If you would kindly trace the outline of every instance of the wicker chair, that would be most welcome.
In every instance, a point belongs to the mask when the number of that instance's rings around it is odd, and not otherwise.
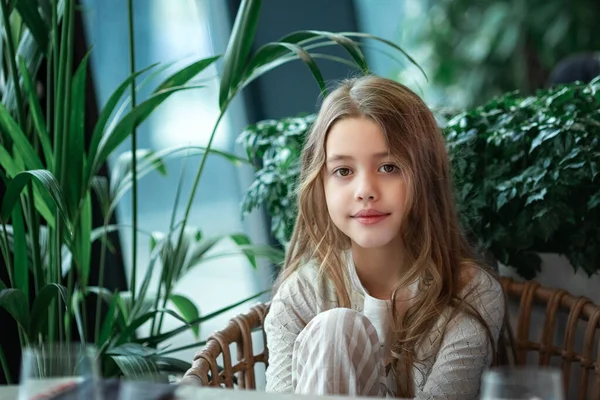
[[[263,329],[264,321],[267,310],[267,304],[257,304],[246,313],[231,319],[225,328],[212,334],[208,339],[204,348],[197,352],[194,358],[192,368],[187,371],[181,383],[188,384],[233,388],[235,383],[239,389],[256,389],[255,366],[259,363],[263,363],[266,367],[268,363],[268,354],[266,346],[266,336]],[[252,335],[258,329],[262,334],[262,343],[258,344],[263,348],[260,353],[254,355],[254,349]],[[230,346],[235,342],[237,349],[237,362],[233,365]],[[222,361],[222,367],[218,366],[217,360],[221,355]]]
[[[574,296],[563,290],[543,287],[536,281],[521,282],[510,278],[502,277],[501,282],[508,299],[508,305],[512,321],[507,321],[507,325],[516,327],[515,331],[509,328],[505,330],[506,341],[509,345],[509,364],[520,366],[527,365],[552,366],[562,368],[563,381],[568,398],[587,399],[600,399],[600,307],[587,298]]]
[[[504,332],[499,343],[499,362],[513,365],[526,365],[537,364],[541,366],[556,365],[557,360],[563,372],[565,386],[570,393],[576,392],[578,399],[600,399],[600,354],[598,334],[600,334],[600,308],[584,297],[575,297],[562,290],[545,288],[535,281],[521,282],[502,276],[501,282],[508,299],[508,305],[511,315],[516,316],[516,323],[506,319]],[[268,364],[268,353],[265,345],[265,335],[262,328],[268,305],[260,304],[251,308],[248,313],[233,318],[226,328],[213,334],[208,340],[206,346],[195,355],[192,368],[187,371],[182,382],[196,385],[248,389],[256,389],[255,366],[260,363]],[[529,336],[536,327],[531,324],[539,310],[543,310],[545,304],[545,317],[541,325],[542,329],[541,337],[538,342]],[[255,354],[253,348],[252,331],[262,333],[261,351]],[[555,335],[562,327],[565,331],[563,344],[555,343]],[[235,342],[237,346],[237,363],[232,362],[230,347]],[[578,337],[577,333],[584,330],[581,351],[575,349]],[[578,385],[573,388],[571,378],[574,374],[579,376]],[[567,317],[566,324],[558,324],[561,315]],[[216,361],[222,355],[221,367]],[[537,354],[537,361],[531,358]],[[579,370],[574,366],[579,363]],[[511,329],[511,324],[516,330]]]

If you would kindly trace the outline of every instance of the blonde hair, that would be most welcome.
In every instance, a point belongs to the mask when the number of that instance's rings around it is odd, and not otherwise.
[[[473,260],[472,251],[460,229],[454,200],[451,174],[444,140],[433,114],[422,100],[408,88],[392,80],[374,76],[366,76],[343,81],[324,101],[303,148],[301,173],[298,191],[298,213],[284,268],[279,278],[277,286],[302,265],[308,262],[317,262],[320,273],[333,283],[340,307],[350,307],[348,272],[342,254],[350,245],[349,239],[332,222],[327,211],[322,176],[325,159],[325,144],[327,135],[333,125],[342,118],[365,117],[379,124],[391,153],[401,164],[408,192],[407,207],[400,233],[405,246],[408,269],[392,297],[392,310],[395,339],[392,347],[393,367],[396,372],[399,397],[413,397],[412,368],[417,361],[416,350],[434,327],[443,311],[449,307],[453,310],[450,319],[458,312],[465,311],[484,324],[494,350],[495,344],[489,328],[481,316],[459,295],[466,284],[463,273],[466,266],[478,266]],[[403,315],[399,315],[394,299],[398,291],[415,281],[419,281],[419,289],[410,306]]]

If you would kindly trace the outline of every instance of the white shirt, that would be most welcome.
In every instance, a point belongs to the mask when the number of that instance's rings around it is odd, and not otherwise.
[[[482,371],[490,365],[493,356],[486,329],[471,316],[461,313],[454,317],[442,331],[449,309],[440,316],[439,322],[429,335],[422,348],[417,349],[417,356],[429,354],[432,348],[441,341],[438,354],[413,367],[415,394],[417,399],[443,398],[448,399],[475,399],[478,395]],[[269,366],[266,372],[267,391],[288,392],[292,390],[291,368],[293,347],[296,338],[310,320],[319,313],[339,306],[332,283],[328,279],[320,277],[316,265],[307,264],[296,271],[283,283],[274,297],[264,323],[269,353]],[[496,342],[504,318],[504,297],[500,283],[481,270],[464,290],[474,289],[472,304],[489,326]],[[389,320],[383,309],[387,302],[370,297],[360,283],[355,268],[350,268],[351,288],[350,292],[351,308],[364,313],[376,327],[383,345],[388,349],[391,338],[389,334]]]

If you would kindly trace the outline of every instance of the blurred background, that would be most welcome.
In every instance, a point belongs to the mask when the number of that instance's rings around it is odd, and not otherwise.
[[[436,114],[449,117],[493,103],[495,99],[513,92],[522,99],[562,83],[589,82],[600,73],[600,37],[596,23],[600,17],[600,3],[596,0],[434,0],[262,0],[252,51],[295,30],[315,30],[366,33],[401,47],[423,71],[398,52],[380,43],[366,42],[362,48],[372,72],[402,82],[421,95]],[[132,2],[136,71],[158,63],[179,69],[195,60],[225,53],[240,0],[137,0]],[[257,172],[263,165],[237,165],[221,157],[208,157],[189,216],[189,225],[200,229],[203,237],[243,233],[254,243],[283,249],[286,235],[278,235],[272,224],[285,210],[269,208],[268,200],[248,207],[247,193],[257,187]],[[280,66],[252,82],[232,101],[219,126],[212,144],[214,149],[246,158],[248,151],[239,135],[261,120],[280,121],[317,112],[321,91],[305,64],[294,62]],[[129,16],[126,0],[82,0],[77,3],[75,44],[82,49],[91,48],[89,72],[92,83],[89,100],[102,110],[112,94],[130,74]],[[240,242],[233,239],[220,241],[209,251],[231,255],[208,258],[178,281],[175,292],[195,304],[194,317],[206,315],[270,288],[278,269],[271,259],[259,258],[254,268],[246,255],[236,250]],[[137,129],[137,147],[157,152],[178,146],[206,146],[221,111],[218,101],[223,59],[203,70],[197,78],[205,88],[181,92],[162,103]],[[183,206],[175,207],[176,192],[190,192],[200,156],[164,160],[166,175],[155,169],[138,180],[138,229],[148,232],[166,232],[175,211],[175,219],[183,218]],[[576,281],[570,289],[582,294],[598,293],[599,283],[595,269],[573,270],[562,254],[547,254],[549,246],[537,248],[532,238],[531,251],[542,252],[550,284],[562,284],[565,275]],[[245,303],[200,324],[199,336],[189,330],[171,337],[161,344],[175,350],[169,355],[189,363],[202,341],[215,330],[225,326],[228,319],[250,307]],[[133,240],[131,230],[120,230],[105,269],[105,284],[112,289],[126,288],[132,281]],[[155,241],[141,235],[137,241],[136,278],[138,287],[147,274]],[[513,234],[504,228],[496,230],[486,247],[501,264],[518,265],[521,259],[492,240]],[[324,60],[318,62],[327,83],[358,74],[346,64]],[[585,184],[591,194],[584,201],[591,214],[572,218],[588,218],[591,224],[598,225],[598,186],[597,171]],[[132,191],[124,194],[116,209],[114,223],[127,225],[133,223]],[[132,144],[129,136],[107,158],[106,173],[109,177]],[[154,87],[139,80],[138,102],[150,97]],[[166,315],[163,330],[176,329],[182,321]],[[587,266],[597,263],[596,251],[576,259]],[[524,269],[517,274],[528,279],[538,275],[542,268]],[[166,68],[153,76],[153,83],[165,79],[170,73]],[[586,158],[592,171],[600,166],[597,155]],[[292,138],[302,122],[292,121],[289,130]],[[586,247],[600,245],[596,230]],[[152,286],[160,282],[161,274],[151,273]],[[510,100],[505,110],[526,105]],[[501,205],[495,196],[491,202],[496,213]],[[93,263],[92,280],[98,279],[98,267]],[[253,301],[268,301],[269,291]],[[140,335],[147,334],[151,328],[143,324]],[[553,204],[556,214],[547,219],[563,217]],[[560,228],[540,227],[551,233]],[[340,48],[330,54],[345,54]],[[293,211],[289,202],[281,206]],[[292,196],[286,191],[279,199]],[[599,116],[590,111],[597,124]],[[472,190],[483,192],[483,185]]]

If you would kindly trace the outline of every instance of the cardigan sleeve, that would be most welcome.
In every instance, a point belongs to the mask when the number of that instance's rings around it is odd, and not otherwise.
[[[431,370],[420,392],[415,393],[417,399],[421,400],[428,399],[478,399],[482,375],[485,369],[489,367],[493,358],[492,346],[487,331],[483,325],[472,316],[463,312],[455,316],[446,327],[439,350]],[[499,283],[488,275],[484,273],[485,278],[480,280],[473,294],[466,299],[480,314],[490,328],[493,340],[497,343],[505,312],[503,291]]]
[[[266,335],[269,358],[269,365],[266,371],[266,391],[275,392],[292,392],[292,356],[295,340],[304,328],[322,309],[323,299],[318,289],[319,281],[314,267],[303,266],[284,281],[272,299],[269,311],[265,319],[264,326]]]

